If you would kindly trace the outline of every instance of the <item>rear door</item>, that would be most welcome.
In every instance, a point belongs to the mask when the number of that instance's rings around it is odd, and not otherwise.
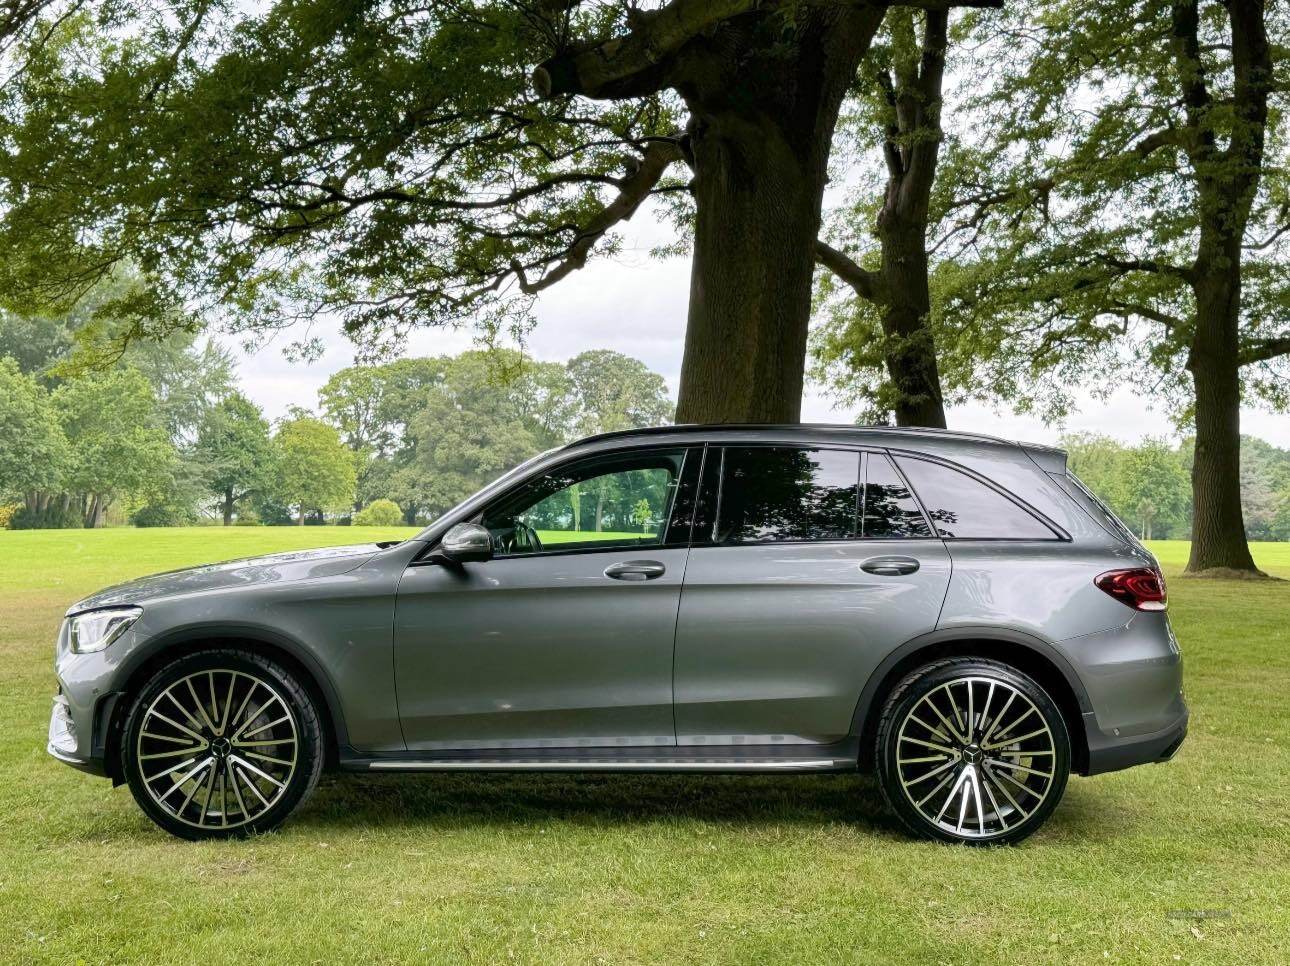
[[[676,728],[678,745],[724,745],[829,744],[847,737],[861,690],[872,672],[891,649],[935,627],[949,582],[950,560],[897,470],[884,453],[822,447],[778,446],[710,447],[678,616],[675,671]]]

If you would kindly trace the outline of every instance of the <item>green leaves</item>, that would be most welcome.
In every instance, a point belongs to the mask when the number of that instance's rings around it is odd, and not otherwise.
[[[282,422],[275,437],[278,453],[278,470],[275,495],[288,503],[298,505],[301,522],[309,511],[341,511],[349,508],[353,501],[356,489],[356,474],[353,454],[341,442],[336,429],[321,421],[305,415]]]
[[[264,334],[303,318],[330,312],[367,348],[396,343],[407,326],[471,323],[486,315],[523,316],[529,301],[514,284],[522,272],[531,282],[562,263],[588,223],[617,195],[625,165],[643,155],[646,137],[669,134],[676,125],[660,100],[612,104],[539,99],[530,91],[529,70],[550,51],[544,18],[517,4],[436,0],[428,4],[284,0],[264,6],[173,2],[155,16],[149,5],[93,4],[57,28],[53,41],[20,51],[25,67],[0,93],[0,132],[9,150],[0,157],[1,241],[7,254],[0,276],[0,300],[64,311],[117,264],[129,261],[143,269],[166,302],[205,310],[230,330]]]

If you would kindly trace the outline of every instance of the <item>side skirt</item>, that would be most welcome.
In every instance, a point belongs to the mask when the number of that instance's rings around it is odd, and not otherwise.
[[[657,748],[493,749],[456,752],[365,755],[357,752],[342,756],[340,767],[348,771],[387,772],[454,772],[477,771],[505,772],[740,773],[811,773],[856,771],[859,750],[853,740],[830,745],[695,747]]]

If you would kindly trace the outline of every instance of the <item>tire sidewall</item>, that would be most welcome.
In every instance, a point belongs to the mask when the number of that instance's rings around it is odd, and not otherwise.
[[[171,834],[190,840],[242,837],[276,828],[299,806],[314,788],[321,770],[323,751],[322,733],[316,709],[306,690],[288,670],[269,658],[238,649],[217,649],[179,656],[159,669],[149,680],[132,704],[122,732],[121,758],[122,770],[135,801],[148,817]],[[228,828],[200,828],[179,820],[155,802],[145,787],[136,754],[145,711],[165,689],[188,675],[207,670],[234,670],[259,678],[278,692],[293,716],[298,738],[297,766],[285,792],[272,807],[245,824]]]
[[[1013,844],[1026,838],[1044,824],[1062,798],[1069,775],[1071,758],[1069,734],[1061,711],[1049,695],[1034,679],[1010,666],[989,659],[963,658],[943,661],[919,668],[904,678],[893,690],[884,709],[878,732],[876,756],[879,783],[885,798],[906,827],[920,836],[957,844],[988,846]],[[1033,702],[1052,733],[1054,741],[1054,780],[1048,796],[1038,809],[1019,825],[999,835],[983,839],[956,835],[929,822],[909,800],[899,779],[897,730],[914,705],[924,696],[947,682],[965,677],[978,677],[1001,681],[1019,689]]]

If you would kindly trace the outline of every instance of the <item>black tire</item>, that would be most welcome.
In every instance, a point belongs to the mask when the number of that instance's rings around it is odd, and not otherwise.
[[[983,846],[1017,843],[1034,832],[1048,819],[1062,797],[1070,771],[1070,741],[1063,717],[1052,698],[1031,677],[999,661],[959,656],[934,662],[912,671],[897,684],[886,699],[878,727],[875,754],[879,784],[887,803],[910,831],[919,836],[949,842]]]
[[[122,731],[121,768],[138,806],[157,824],[175,836],[190,840],[238,838],[275,829],[315,790],[324,760],[323,731],[315,705],[297,676],[272,659],[241,648],[223,647],[182,655],[159,669],[146,683],[131,706]],[[176,779],[209,758],[210,762],[197,777],[179,785],[170,797],[161,794]],[[164,770],[177,758],[178,770],[168,777]],[[148,760],[157,761],[150,772],[143,767]],[[186,701],[191,684],[195,703]],[[228,699],[221,707],[221,695],[227,688]],[[244,705],[235,713],[231,708],[240,700]],[[220,804],[215,806],[215,788],[219,788]],[[186,707],[173,703],[177,693]]]

